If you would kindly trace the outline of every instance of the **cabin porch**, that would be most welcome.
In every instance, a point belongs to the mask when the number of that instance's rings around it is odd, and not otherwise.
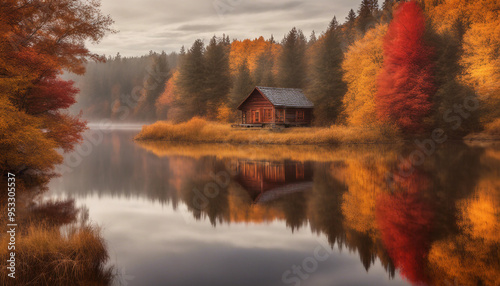
[[[284,108],[278,108],[273,107],[269,108],[250,108],[241,110],[241,124],[233,124],[232,127],[258,128],[265,127],[282,127],[305,126],[310,126],[312,114],[312,109]]]

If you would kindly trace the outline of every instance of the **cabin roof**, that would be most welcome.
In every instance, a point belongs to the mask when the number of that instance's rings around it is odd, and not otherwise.
[[[286,88],[282,88],[266,87],[258,86],[255,88],[275,106],[280,107],[303,108],[313,108],[314,104],[304,95],[302,89]],[[240,108],[243,103],[248,99],[253,92],[237,107]]]

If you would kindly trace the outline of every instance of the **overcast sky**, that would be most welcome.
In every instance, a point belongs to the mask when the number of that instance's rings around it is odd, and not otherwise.
[[[90,45],[92,51],[99,54],[114,55],[118,52],[125,56],[136,56],[146,54],[151,50],[160,52],[163,50],[167,52],[178,51],[183,44],[188,48],[192,45],[193,41],[199,38],[204,39],[206,44],[213,35],[219,36],[225,33],[233,39],[255,38],[263,35],[266,39],[273,35],[279,42],[287,32],[294,26],[303,30],[307,38],[314,29],[318,34],[325,29],[335,14],[341,24],[347,15],[348,11],[352,8],[356,11],[361,0],[231,0],[128,0],[124,1],[108,0],[101,0],[103,14],[110,14],[115,21],[114,27],[120,33],[109,35],[97,45]]]

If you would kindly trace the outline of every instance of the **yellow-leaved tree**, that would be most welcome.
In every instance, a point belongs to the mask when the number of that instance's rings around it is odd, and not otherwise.
[[[462,53],[458,55],[458,61],[460,65],[458,74],[463,76],[457,78],[458,83],[473,90],[479,99],[480,109],[475,112],[482,126],[486,126],[500,117],[500,113],[497,107],[500,102],[500,2],[496,0],[445,0],[441,1],[431,0],[421,0],[436,32],[440,35],[452,34]],[[461,93],[461,90],[447,88],[451,90],[450,103],[446,105],[444,109],[452,109],[454,104],[463,104],[463,99],[456,95]],[[445,39],[445,43],[450,41]]]
[[[343,102],[348,124],[354,126],[372,126],[378,122],[376,112],[374,96],[377,92],[376,79],[383,63],[383,38],[387,31],[387,25],[378,25],[367,33],[363,38],[354,43],[346,54],[343,65],[344,73],[344,80],[348,86],[348,90],[344,97]]]
[[[484,10],[481,14],[485,17],[477,22],[472,23],[470,29],[465,33],[463,47],[464,53],[462,59],[462,63],[466,70],[465,80],[475,89],[480,99],[482,115],[481,122],[485,124],[500,118],[500,111],[498,107],[500,103],[500,1],[480,1],[478,2],[490,2],[488,6],[484,3]]]
[[[56,149],[58,145],[57,142],[47,137],[45,133],[41,128],[42,124],[42,120],[35,118],[16,108],[9,101],[6,96],[0,96],[0,169],[1,173],[11,172],[16,173],[23,172],[28,170],[35,174],[50,172],[55,164],[62,164],[62,156],[57,153]]]

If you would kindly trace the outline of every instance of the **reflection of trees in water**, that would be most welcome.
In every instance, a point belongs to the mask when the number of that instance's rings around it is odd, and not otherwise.
[[[499,262],[485,259],[486,255],[492,256],[492,251],[499,248],[498,227],[499,155],[490,150],[453,145],[440,148],[408,177],[397,177],[400,164],[398,152],[408,156],[414,148],[396,150],[372,148],[350,150],[328,155],[334,162],[299,162],[288,159],[262,160],[236,159],[232,151],[223,156],[206,153],[190,156],[193,151],[176,154],[174,149],[168,149],[168,156],[158,157],[117,136],[116,144],[108,138],[96,151],[100,153],[83,161],[81,166],[63,180],[63,187],[84,196],[95,190],[108,194],[129,197],[143,197],[162,203],[185,204],[196,219],[208,218],[212,224],[249,222],[260,223],[283,221],[292,231],[309,224],[313,232],[325,234],[331,245],[357,252],[364,267],[368,270],[378,259],[392,278],[397,268],[411,282],[440,283],[445,280],[452,281],[457,278],[467,284],[472,284],[472,273],[460,262],[468,256],[467,264],[487,268],[475,277],[489,285],[492,279],[480,278],[500,272]],[[240,167],[238,175],[232,175],[228,185],[220,186],[214,197],[204,194],[205,188],[216,183],[212,174],[228,171],[228,163]],[[389,191],[387,177],[388,171],[396,174]],[[491,190],[485,193],[477,188]],[[241,171],[244,165],[248,173]],[[446,263],[447,259],[458,263]],[[472,255],[471,249],[479,255]]]
[[[411,283],[437,283],[439,279],[429,266],[432,251],[439,243],[439,239],[445,237],[461,238],[465,229],[471,228],[456,220],[457,214],[464,212],[460,201],[470,201],[480,178],[488,174],[481,171],[479,157],[483,151],[475,149],[467,149],[463,147],[438,150],[434,157],[430,157],[423,166],[417,168],[408,177],[396,175],[389,190],[386,172],[399,169],[397,157],[393,154],[362,153],[351,156],[342,162],[309,164],[312,171],[312,188],[282,196],[277,196],[275,200],[264,203],[256,203],[255,187],[247,181],[257,182],[265,191],[272,191],[277,188],[269,182],[259,181],[260,176],[254,176],[246,181],[236,177],[224,195],[220,199],[224,200],[224,204],[218,204],[222,209],[217,208],[224,222],[268,222],[274,220],[283,220],[292,231],[309,223],[312,231],[325,234],[331,245],[357,252],[363,265],[368,270],[378,259],[392,278],[397,268]],[[490,195],[475,203],[476,211],[468,217],[485,217],[477,211],[487,209],[486,202],[490,204],[495,202]],[[490,273],[499,273],[498,263],[489,266]],[[457,276],[450,272],[446,279],[453,281]],[[469,259],[470,264],[481,264],[481,260]],[[483,166],[482,168],[498,170],[500,166]],[[498,240],[492,243],[498,250],[499,244]],[[481,280],[488,285],[496,285],[487,280]],[[252,164],[268,164],[265,162],[257,161]],[[294,166],[295,162],[280,162]],[[462,251],[461,255],[474,256]],[[482,222],[482,229],[487,229]],[[454,247],[455,251],[462,248]],[[498,196],[498,187],[495,192]]]
[[[10,251],[7,246],[9,242],[9,236],[2,236],[1,240],[0,257],[1,275],[0,284],[7,285],[110,285],[113,279],[112,268],[105,266],[109,258],[107,249],[98,227],[88,222],[88,210],[84,208],[76,208],[74,200],[57,200],[43,201],[43,192],[39,189],[46,190],[42,185],[37,188],[26,188],[23,182],[24,177],[17,177],[16,184],[16,242],[15,246],[16,268],[15,279],[9,278],[6,262],[10,255]],[[1,210],[6,210],[7,204],[7,197],[2,194],[0,205]],[[3,215],[0,223],[5,227],[8,223]],[[7,184],[2,177],[1,184]]]
[[[480,156],[481,165],[476,165],[475,173],[478,178],[477,184],[473,187],[473,191],[467,195],[461,195],[455,202],[457,218],[456,223],[457,228],[434,242],[429,253],[429,260],[430,268],[436,270],[431,273],[435,281],[449,281],[462,285],[500,285],[500,164],[500,151],[497,147],[489,149]]]
[[[176,191],[179,187],[179,178],[183,178],[192,173],[191,166],[192,162],[197,160],[182,159],[162,160],[151,154],[147,154],[132,142],[130,137],[132,133],[112,133],[104,136],[102,143],[92,149],[92,155],[82,159],[79,165],[68,172],[60,179],[55,179],[51,185],[51,190],[55,192],[66,192],[74,196],[103,195],[117,196],[126,198],[137,197],[146,197],[152,201],[163,204],[170,203],[176,208],[178,200]]]
[[[326,234],[330,244],[332,245],[336,243],[341,248],[345,242],[345,231],[343,225],[343,215],[340,208],[342,201],[342,195],[346,190],[346,186],[333,177],[330,170],[336,166],[331,163],[320,163],[315,165],[314,172],[314,184],[308,205],[308,216],[312,231]]]
[[[376,213],[377,224],[382,238],[383,243],[395,265],[408,280],[414,283],[425,283],[427,280],[424,268],[430,244],[430,232],[433,226],[434,208],[431,202],[423,194],[428,188],[426,174],[416,171],[407,177],[402,177],[398,176],[394,178],[395,191],[392,194],[388,192],[381,194],[377,200]]]
[[[216,160],[213,158],[208,158],[203,160],[199,160],[193,165],[189,172],[183,174],[179,174],[183,179],[179,190],[180,194],[180,198],[184,201],[193,215],[198,220],[207,216],[214,227],[218,223],[228,222],[230,217],[229,212],[228,189],[222,185],[218,184],[214,178],[213,174],[225,171],[226,165],[223,161]]]

